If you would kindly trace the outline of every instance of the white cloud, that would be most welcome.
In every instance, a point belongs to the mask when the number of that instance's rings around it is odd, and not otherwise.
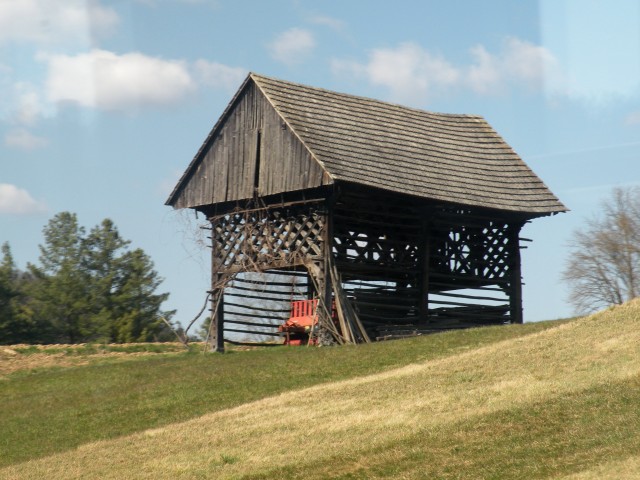
[[[194,66],[198,76],[199,82],[205,85],[216,88],[220,88],[231,91],[237,89],[248,73],[247,70],[241,67],[232,67],[222,64],[214,62],[210,62],[205,60],[198,60]]]
[[[184,63],[151,57],[138,53],[129,53],[120,55],[104,50],[94,49],[89,52],[73,56],[63,55],[50,55],[41,57],[48,65],[48,77],[46,81],[47,96],[50,101],[58,103],[73,103],[87,107],[93,107],[108,110],[122,110],[127,111],[141,106],[174,104],[180,100],[194,88],[194,83]]]
[[[389,87],[393,97],[399,100],[407,100],[417,97],[423,99],[435,89],[456,85],[460,73],[446,59],[432,54],[414,43],[405,43],[394,49],[380,49],[373,52],[366,70],[372,84]]]
[[[365,75],[372,84],[389,88],[392,98],[397,101],[414,103],[423,102],[436,91],[454,86],[459,82],[460,72],[444,58],[433,54],[414,43],[404,43],[395,48],[383,48],[373,50],[370,54],[368,63],[364,65],[352,62],[336,61],[332,63],[333,72],[338,74],[349,73],[356,76]]]
[[[41,119],[54,116],[57,107],[70,104],[110,111],[135,112],[141,108],[176,104],[200,87],[218,88],[231,91],[236,89],[248,73],[245,68],[226,65],[201,59],[193,63],[177,60],[167,60],[136,53],[118,54],[104,50],[95,49],[74,55],[39,53],[37,59],[44,64],[46,74],[40,86],[25,82],[10,83],[11,70],[0,70],[0,85],[8,95],[0,96],[0,118],[10,126],[24,128],[16,130],[5,138],[5,143],[15,147],[30,148],[43,145],[34,135],[28,136],[26,129],[34,127]]]
[[[0,183],[0,214],[24,215],[44,212],[46,209],[45,205],[35,200],[26,190],[19,188],[12,184]]]
[[[624,122],[626,125],[630,125],[631,126],[640,124],[640,111],[635,111],[630,113],[625,117]]]
[[[346,25],[344,21],[336,18],[324,15],[317,15],[309,19],[312,23],[325,26],[337,31],[341,31],[345,29]]]
[[[467,81],[471,88],[478,93],[485,94],[490,92],[503,82],[501,67],[495,57],[491,54],[481,45],[477,45],[471,49],[471,54],[475,59],[475,63],[468,68],[468,74]]]
[[[555,75],[559,67],[558,61],[550,51],[544,47],[512,37],[506,40],[504,52],[504,64],[508,74],[513,78],[522,80],[536,87],[542,87],[541,82],[551,75]]]
[[[371,51],[367,63],[339,60],[332,60],[332,70],[334,74],[343,76],[364,77],[372,84],[388,88],[392,99],[406,103],[423,104],[435,95],[451,89],[469,89],[481,95],[502,93],[513,87],[541,88],[546,80],[559,78],[559,69],[558,62],[550,52],[544,48],[515,38],[509,38],[504,41],[501,51],[497,53],[491,53],[481,44],[470,49],[473,61],[466,65],[455,65],[446,58],[431,52],[414,43],[404,43],[394,48],[381,48]]]
[[[31,126],[35,125],[39,119],[43,116],[45,108],[46,108],[36,87],[29,83],[25,82],[18,82],[13,85],[12,99],[13,104],[10,116],[12,122],[20,125]]]
[[[38,44],[54,44],[65,43],[69,44],[90,43],[93,38],[109,34],[119,24],[119,18],[114,9],[100,5],[98,1],[74,0],[55,1],[47,0],[0,0],[0,44],[11,42],[32,42]]]
[[[23,128],[17,128],[6,132],[4,139],[4,143],[9,147],[25,150],[32,150],[44,147],[48,145],[47,139],[35,135]]]
[[[470,50],[475,61],[468,69],[468,73],[465,77],[470,88],[480,94],[495,94],[504,92],[505,88],[510,85],[518,86],[523,85],[535,89],[544,87],[544,81],[555,81],[559,74],[559,65],[552,53],[543,47],[512,37],[505,40],[501,51],[496,54],[489,53],[483,45],[477,45]]]
[[[51,106],[43,97],[42,86],[24,81],[14,81],[11,77],[11,71],[3,80],[0,66],[0,88],[5,94],[0,96],[0,121],[11,128],[20,127],[33,128],[42,118],[50,116],[53,112]]]
[[[272,58],[280,62],[290,65],[301,62],[309,55],[316,45],[315,40],[312,33],[307,30],[296,28],[291,28],[277,36],[274,41],[268,45],[268,49]]]
[[[173,0],[174,3],[181,3],[193,5],[208,5],[215,8],[219,7],[218,0]],[[138,3],[152,7],[157,7],[161,0],[134,0]]]

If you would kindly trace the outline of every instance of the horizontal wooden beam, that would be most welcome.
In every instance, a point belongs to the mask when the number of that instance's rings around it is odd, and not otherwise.
[[[288,315],[281,317],[265,315],[258,315],[250,313],[241,312],[233,311],[225,311],[226,315],[234,315],[243,317],[256,318],[260,318],[268,320],[273,320],[282,322],[287,320],[289,317]]]
[[[226,332],[230,332],[243,333],[253,335],[277,336],[281,336],[281,333],[271,332],[254,331],[248,330],[234,329],[224,328],[225,333]]]
[[[225,320],[225,325],[233,323],[234,324],[238,324],[248,326],[252,326],[270,328],[279,328],[282,324],[283,323],[275,324],[266,323],[250,322],[236,320],[232,320],[227,318]]]

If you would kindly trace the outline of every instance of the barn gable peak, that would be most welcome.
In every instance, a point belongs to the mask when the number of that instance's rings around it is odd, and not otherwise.
[[[256,196],[260,197],[319,187],[333,183],[333,178],[304,143],[261,88],[254,74],[250,73],[234,96],[198,151],[166,202],[175,208],[196,208],[214,204],[247,200]]]

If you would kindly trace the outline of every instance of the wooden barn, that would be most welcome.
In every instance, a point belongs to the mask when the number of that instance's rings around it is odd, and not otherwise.
[[[291,302],[312,302],[313,310],[304,312],[316,322],[307,330],[309,342],[330,343],[362,342],[454,328],[523,322],[520,227],[533,218],[560,213],[567,209],[481,116],[434,113],[252,74],[247,77],[193,159],[166,202],[175,209],[191,208],[207,217],[212,244],[212,342],[217,351],[224,351],[224,341],[258,333],[263,338],[282,335],[282,323],[291,317]]]

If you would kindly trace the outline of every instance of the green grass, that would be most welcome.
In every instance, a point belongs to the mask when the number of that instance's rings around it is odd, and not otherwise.
[[[368,479],[391,478],[416,479],[512,479],[555,478],[598,465],[604,460],[609,461],[621,460],[640,453],[640,376],[627,381],[619,381],[572,393],[566,396],[481,416],[470,421],[458,422],[440,429],[422,431],[408,436],[399,441],[384,443],[371,449],[364,448],[348,458],[337,456],[332,459],[275,469],[242,478],[254,480],[270,478],[287,479]]]
[[[365,345],[328,348],[295,348],[277,347],[247,351],[232,351],[224,355],[189,352],[158,356],[134,357],[129,360],[114,362],[107,359],[84,366],[41,369],[31,372],[17,372],[0,381],[0,404],[4,413],[0,417],[0,467],[65,451],[89,442],[117,437],[186,420],[284,392],[322,383],[357,377],[467,351],[488,344],[537,332],[556,326],[559,322],[543,322],[518,326],[498,327],[451,332],[405,340]],[[223,463],[234,462],[234,456],[218,458]]]
[[[51,371],[51,405],[37,407],[30,413],[49,408],[49,416],[30,423],[32,430],[60,414],[69,424],[66,429],[77,429],[72,417],[61,415],[66,405],[97,380],[123,387],[123,376],[129,389],[140,388],[138,399],[106,395],[69,407],[71,412],[90,403],[97,404],[86,412],[104,423],[100,426],[78,419],[86,437],[62,440],[57,454],[45,456],[35,448],[27,458],[0,469],[0,478],[87,478],[118,479],[122,478],[321,479],[327,478],[358,479],[396,478],[407,479],[557,479],[570,480],[640,478],[640,300],[591,317],[563,323],[541,324],[448,333],[425,338],[356,347],[322,349],[308,348],[280,348],[217,355],[169,354],[152,357],[137,357],[131,361]],[[5,383],[13,386],[32,378],[43,380],[43,372],[9,376]],[[132,432],[108,433],[102,441],[97,433],[103,428],[123,427],[128,419]],[[33,432],[23,438],[26,446],[32,440]],[[100,411],[110,403],[113,411]],[[56,434],[40,429],[39,435]]]

